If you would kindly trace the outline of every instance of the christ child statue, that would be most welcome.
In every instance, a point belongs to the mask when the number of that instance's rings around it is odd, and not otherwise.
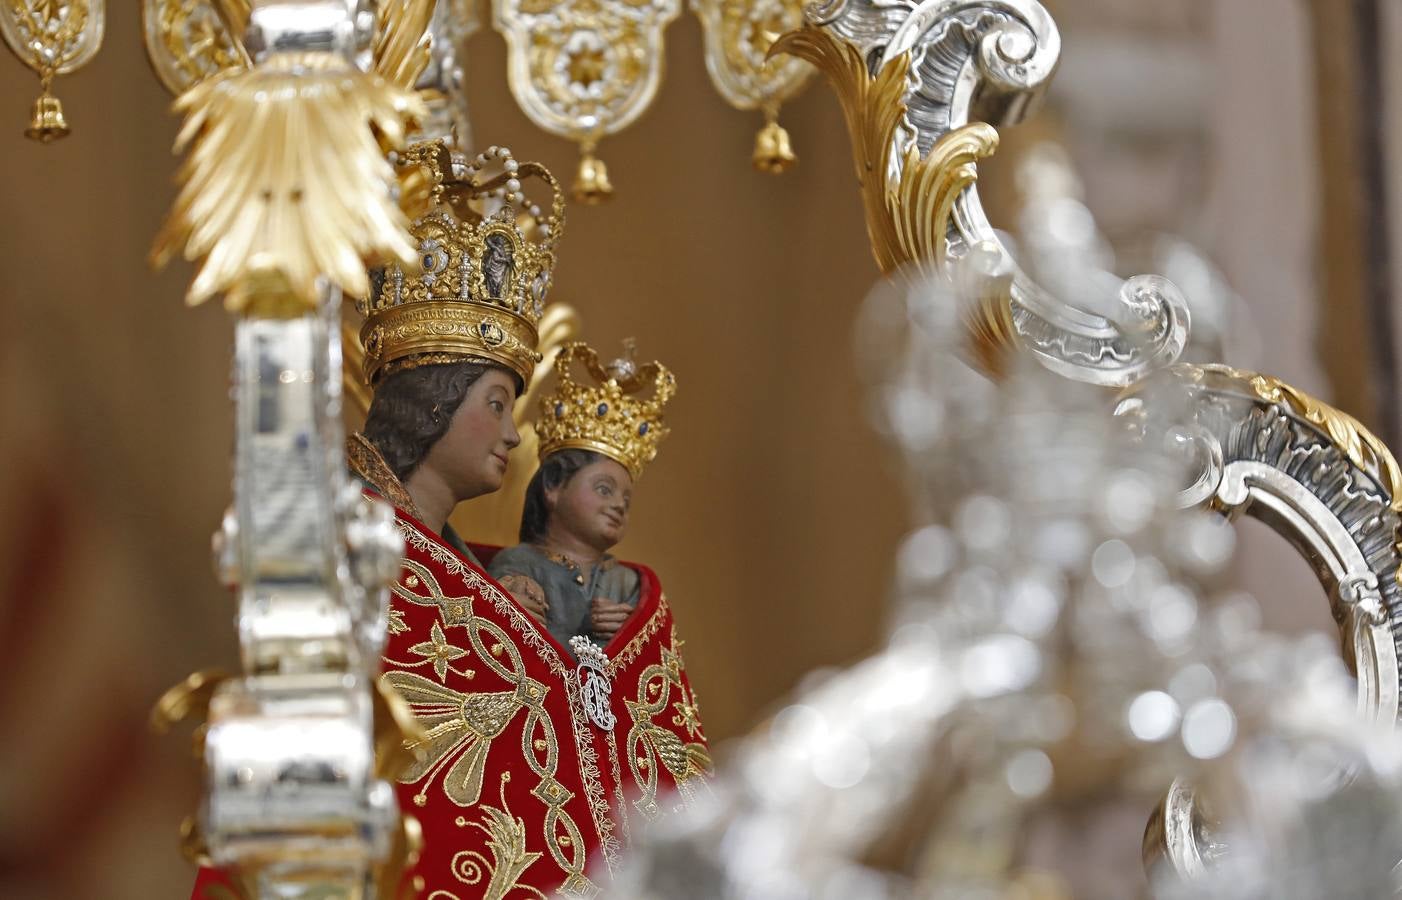
[[[610,552],[627,534],[635,485],[645,465],[655,457],[657,443],[667,434],[661,411],[676,389],[672,374],[656,362],[638,366],[629,341],[627,357],[602,366],[594,350],[579,342],[565,346],[556,360],[557,391],[543,399],[536,429],[540,442],[540,466],[527,488],[517,545],[495,554],[488,572],[528,607],[545,608],[545,627],[562,648],[569,648],[572,638],[583,636],[604,648],[632,616],[640,603],[641,568],[617,561]],[[576,382],[571,367],[580,362],[595,383]]]

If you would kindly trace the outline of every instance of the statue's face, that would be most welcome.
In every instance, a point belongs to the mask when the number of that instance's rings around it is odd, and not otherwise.
[[[632,478],[624,467],[612,459],[603,459],[594,462],[577,471],[567,483],[547,493],[547,502],[550,506],[551,527],[570,533],[578,539],[600,551],[608,550],[622,540],[626,533],[632,492]]]
[[[446,433],[428,452],[422,464],[436,470],[452,488],[459,499],[468,499],[495,491],[501,486],[507,468],[509,451],[521,442],[513,420],[512,409],[516,397],[515,380],[502,369],[490,368],[472,384],[454,416]]]

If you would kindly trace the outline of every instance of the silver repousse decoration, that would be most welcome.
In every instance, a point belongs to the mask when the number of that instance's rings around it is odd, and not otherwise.
[[[1054,73],[1062,46],[1054,21],[1036,0],[835,0],[806,7],[808,23],[856,50],[874,74],[909,55],[904,117],[894,135],[887,183],[900,185],[908,148],[923,165],[943,139],[979,122],[999,128],[1018,124],[1035,107]],[[1010,336],[1048,368],[1067,378],[1106,386],[1124,386],[1179,358],[1186,344],[1189,316],[1187,303],[1171,281],[1152,275],[1070,287],[1045,285],[1028,274],[988,220],[972,179],[953,199],[938,265],[975,257],[989,284],[1008,294]]]

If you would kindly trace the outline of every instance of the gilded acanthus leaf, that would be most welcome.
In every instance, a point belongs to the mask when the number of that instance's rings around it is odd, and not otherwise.
[[[779,37],[769,53],[790,53],[811,63],[826,75],[838,95],[850,135],[872,252],[881,271],[888,275],[903,266],[946,268],[950,258],[946,242],[956,201],[977,179],[977,160],[991,155],[998,146],[997,130],[984,123],[971,123],[942,135],[923,159],[913,141],[901,142],[899,131],[905,115],[909,54],[897,55],[873,76],[857,47],[818,28],[807,26]],[[977,298],[964,317],[973,353],[989,371],[1000,371],[1004,352],[1018,343],[1005,284],[989,279],[976,286]],[[892,154],[900,152],[899,166],[894,168]]]
[[[945,239],[955,199],[977,179],[976,161],[993,153],[998,143],[997,131],[985,123],[972,123],[942,136],[923,159],[912,142],[905,144],[897,170],[892,169],[892,154],[898,152],[898,132],[906,112],[904,97],[907,85],[909,54],[895,57],[872,76],[857,47],[810,26],[782,35],[774,44],[770,54],[788,53],[808,61],[827,76],[839,98],[849,130],[873,253],[881,270],[888,274],[905,263],[941,265],[946,260]]]

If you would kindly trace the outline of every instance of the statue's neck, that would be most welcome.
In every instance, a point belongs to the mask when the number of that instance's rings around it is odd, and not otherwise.
[[[436,471],[426,466],[420,465],[410,475],[404,486],[413,501],[418,517],[423,524],[435,532],[441,534],[453,509],[457,505],[458,499],[449,485]]]
[[[539,543],[547,551],[567,557],[582,566],[592,566],[602,561],[606,556],[606,552],[588,544],[576,536],[553,525],[547,527],[545,536]]]

